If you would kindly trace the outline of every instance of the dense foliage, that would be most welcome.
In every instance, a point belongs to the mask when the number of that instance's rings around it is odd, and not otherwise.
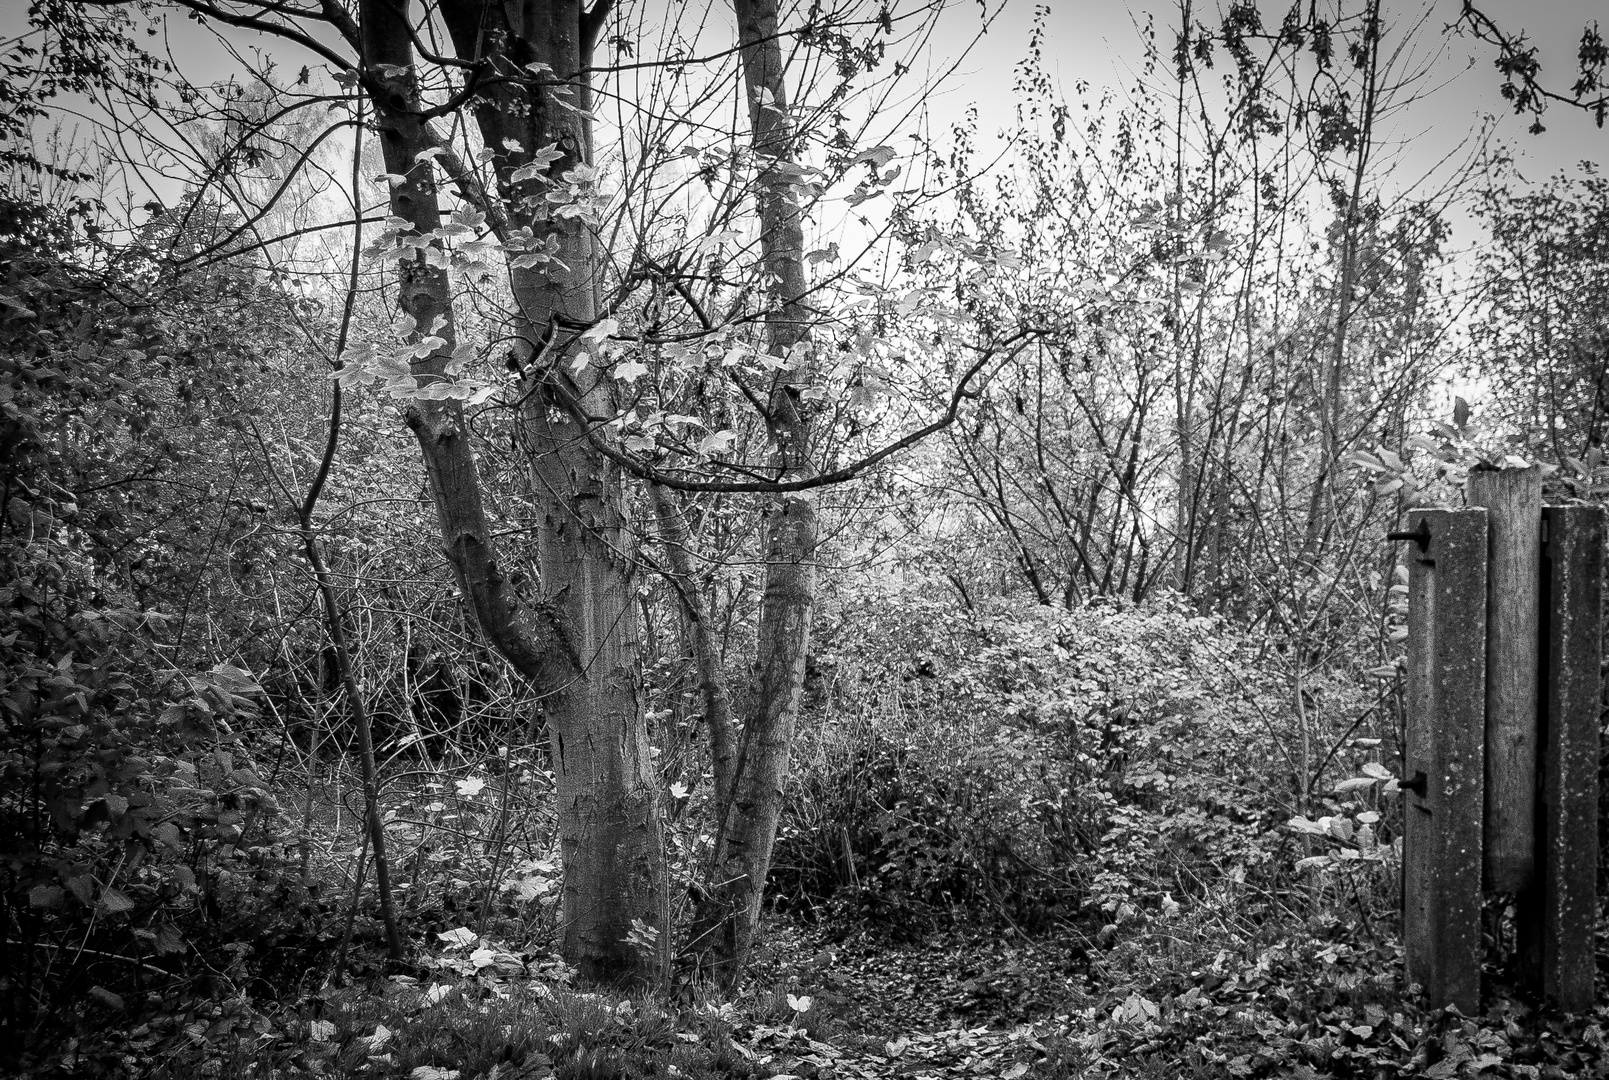
[[[758,152],[720,89],[742,87],[757,115],[791,113],[748,89],[727,53],[684,82],[699,35],[668,25],[662,57],[642,58],[651,4],[600,45],[600,99],[635,104],[614,148],[550,176],[569,148],[486,140],[462,127],[391,172],[361,70],[258,68],[204,87],[141,48],[134,9],[50,1],[31,14],[47,52],[18,39],[0,57],[0,167],[0,758],[0,1065],[48,1076],[730,1077],[823,1080],[889,1076],[1606,1076],[1606,1013],[1564,1018],[1525,1000],[1494,965],[1482,1017],[1429,1009],[1399,972],[1406,571],[1378,539],[1408,506],[1457,502],[1469,468],[1545,462],[1551,501],[1603,501],[1609,388],[1609,187],[1595,174],[1528,188],[1505,169],[1460,177],[1492,239],[1475,262],[1453,253],[1445,201],[1381,198],[1372,125],[1398,74],[1378,2],[1264,26],[1254,5],[1232,4],[1218,26],[1186,18],[1170,48],[1148,29],[1145,78],[1128,101],[1056,84],[1042,9],[1012,83],[1017,124],[998,162],[974,116],[910,153],[870,137],[883,115],[857,94],[900,65],[889,9],[798,40],[827,74],[792,107],[802,126],[787,154]],[[620,577],[605,593],[630,647],[603,680],[631,706],[592,737],[646,747],[637,825],[664,816],[651,890],[670,916],[606,944],[656,973],[650,990],[601,993],[565,949],[567,871],[607,860],[563,838],[595,792],[568,774],[554,703],[593,660],[536,679],[489,629],[435,473],[409,434],[438,405],[478,471],[486,546],[515,624],[576,653],[553,590],[554,479],[610,475],[603,561]],[[770,737],[782,800],[757,946],[724,981],[704,964],[736,805],[718,746],[723,709],[735,740]],[[64,93],[90,99],[185,188],[121,212],[78,166],[23,144]],[[594,244],[602,308],[521,355],[517,291],[558,266],[564,228]],[[776,260],[759,241],[767,183],[803,207],[810,333],[779,347]],[[801,560],[820,573],[788,652],[766,630]],[[533,450],[582,377],[597,379],[586,433]],[[441,225],[424,233],[389,210],[440,165]],[[437,270],[454,325],[399,315],[399,293]],[[479,108],[462,68],[443,63],[416,105]],[[824,527],[798,559],[770,545],[804,503]],[[502,203],[537,224],[510,231],[487,191],[540,191]],[[841,470],[808,500],[774,482]],[[1485,392],[1475,406],[1442,391],[1454,371]],[[749,725],[799,684],[786,724]],[[506,83],[553,92],[539,62]],[[552,463],[589,439],[608,453]]]

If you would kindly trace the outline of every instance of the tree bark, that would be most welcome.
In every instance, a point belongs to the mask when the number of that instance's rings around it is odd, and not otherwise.
[[[519,432],[530,458],[543,600],[535,611],[525,610],[497,565],[462,407],[455,400],[412,400],[406,413],[426,463],[449,560],[487,638],[543,693],[555,769],[563,866],[562,952],[588,983],[646,983],[662,977],[667,951],[668,902],[659,800],[641,705],[637,616],[632,594],[630,533],[625,529],[620,471],[584,438],[568,412],[554,407],[559,396],[591,415],[609,415],[609,383],[597,367],[571,375],[553,346],[557,322],[589,323],[596,318],[596,248],[584,225],[547,221],[539,191],[516,191],[508,175],[543,145],[556,142],[563,155],[549,170],[555,177],[590,157],[590,129],[576,113],[555,105],[554,88],[570,85],[570,105],[587,108],[585,84],[574,75],[585,66],[587,19],[579,0],[531,0],[519,6],[466,1],[441,11],[460,57],[476,66],[470,77],[499,76],[476,102],[475,113],[485,144],[499,153],[500,205],[494,208],[506,222],[555,237],[564,271],[510,271],[521,315],[514,330],[527,376]],[[387,171],[407,178],[392,189],[392,210],[424,235],[441,220],[431,158],[419,159],[436,141],[422,120],[406,0],[362,0],[362,26],[366,74],[379,113]],[[399,300],[422,332],[433,332],[445,343],[414,365],[421,383],[443,378],[455,338],[448,275],[416,255],[402,270]],[[554,74],[533,79],[531,64],[548,64]]]
[[[770,496],[763,510],[764,584],[755,664],[745,721],[731,777],[717,784],[732,793],[721,815],[711,888],[696,915],[694,948],[703,952],[710,971],[729,984],[737,982],[752,947],[789,771],[789,757],[802,695],[814,597],[818,523],[815,496],[806,491]],[[799,369],[805,362],[794,350],[808,341],[810,314],[804,302],[808,287],[804,267],[802,215],[793,188],[776,166],[794,161],[795,151],[775,0],[736,0],[735,7],[753,145],[759,171],[757,194],[763,265],[771,284],[766,329],[768,353],[781,359],[793,355],[799,366],[780,370],[768,396],[767,424],[774,448],[774,469],[780,481],[813,477],[810,419],[799,397]]]
[[[650,485],[650,495],[659,525],[660,540],[664,549],[671,582],[677,592],[683,614],[684,633],[691,651],[698,678],[709,734],[717,808],[725,808],[731,801],[730,783],[734,772],[734,713],[726,680],[721,670],[719,652],[712,634],[706,605],[692,569],[689,531],[674,492],[660,485]]]

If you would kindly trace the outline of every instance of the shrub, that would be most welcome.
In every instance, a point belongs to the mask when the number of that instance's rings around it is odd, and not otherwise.
[[[192,679],[161,670],[135,630],[152,616],[118,605],[115,591],[102,588],[66,541],[71,509],[49,499],[12,497],[9,516],[28,523],[0,547],[0,714],[0,913],[5,937],[0,949],[0,997],[8,1030],[25,1031],[94,1010],[123,1011],[206,970],[204,991],[224,992],[248,983],[278,961],[285,972],[306,966],[286,959],[319,939],[320,910],[308,900],[279,838],[279,810],[238,731],[254,710],[255,684],[247,673],[224,663]]]
[[[1199,616],[1177,601],[1092,605],[1073,612],[1005,602],[973,615],[921,596],[895,594],[880,611],[857,610],[856,626],[879,628],[871,637],[829,627],[814,661],[824,677],[813,693],[796,760],[796,789],[779,836],[773,887],[780,903],[803,910],[829,903],[917,932],[961,907],[1029,925],[1080,914],[1110,926],[1137,910],[1200,896],[1224,882],[1287,885],[1291,839],[1282,826],[1298,807],[1296,732],[1288,692],[1260,658],[1260,644],[1218,618]],[[1327,743],[1364,704],[1364,689],[1344,674],[1308,685],[1308,694],[1324,698],[1326,725],[1309,743]]]

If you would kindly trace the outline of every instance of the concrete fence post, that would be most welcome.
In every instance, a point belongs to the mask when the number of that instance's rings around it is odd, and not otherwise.
[[[1533,884],[1538,751],[1536,707],[1538,687],[1541,470],[1533,466],[1522,469],[1472,469],[1464,486],[1467,505],[1487,509],[1489,553],[1487,585],[1487,663],[1484,868],[1484,887],[1494,892],[1516,893]]]
[[[1602,506],[1570,506],[1545,508],[1540,582],[1542,621],[1540,640],[1542,687],[1536,710],[1540,757],[1536,847],[1538,870],[1536,885],[1521,894],[1516,909],[1521,966],[1533,988],[1566,1012],[1587,1012],[1594,1004],[1594,933],[1597,910],[1599,719],[1602,698],[1601,643],[1605,516]]]
[[[1409,606],[1408,702],[1404,770],[1404,940],[1408,978],[1423,987],[1433,1008],[1452,1004],[1468,1015],[1479,1011],[1480,984],[1487,645],[1488,519],[1485,509],[1413,511],[1407,517],[1407,529],[1422,541],[1408,548]]]

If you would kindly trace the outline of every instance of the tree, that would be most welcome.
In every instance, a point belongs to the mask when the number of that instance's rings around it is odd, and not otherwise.
[[[522,230],[554,253],[545,266],[511,269],[516,363],[529,371],[518,422],[532,464],[544,602],[532,610],[517,597],[499,563],[482,502],[480,482],[461,400],[420,395],[408,403],[406,419],[419,441],[450,562],[484,632],[517,669],[544,693],[560,809],[565,953],[590,982],[654,979],[663,967],[668,940],[668,906],[657,782],[652,770],[638,689],[636,616],[620,469],[584,436],[581,417],[610,413],[608,376],[601,368],[560,366],[567,357],[551,338],[558,325],[591,327],[597,320],[599,260],[595,238],[581,219],[539,217],[540,199],[512,197],[517,171],[537,163],[561,175],[591,168],[590,96],[584,75],[607,3],[587,13],[575,0],[531,7],[519,26],[499,4],[462,4],[442,12],[460,60],[488,84],[474,110],[484,144],[506,150],[498,172],[507,194],[497,212],[507,236]],[[343,30],[365,63],[358,76],[377,112],[387,173],[394,177],[390,208],[416,238],[436,237],[443,217],[431,160],[444,149],[426,120],[407,0],[364,0],[357,24]],[[421,388],[448,382],[457,342],[449,270],[421,246],[401,258],[399,304],[412,323],[413,377]],[[546,83],[533,70],[560,73]]]
[[[1500,159],[1479,204],[1494,241],[1481,257],[1482,310],[1471,332],[1481,369],[1495,389],[1493,414],[1507,424],[1527,451],[1553,461],[1601,464],[1609,397],[1609,183],[1602,176],[1558,177],[1533,190],[1523,190]]]
[[[241,194],[228,178],[270,120],[316,108],[337,113],[289,169],[306,168],[314,147],[357,121],[356,97],[366,98],[383,154],[387,218],[369,246],[395,274],[396,338],[354,342],[341,359],[343,386],[377,384],[399,405],[419,446],[452,572],[485,637],[542,696],[558,782],[565,875],[563,948],[589,981],[650,981],[668,959],[668,909],[658,790],[643,714],[637,621],[640,575],[628,477],[699,497],[722,494],[765,501],[763,602],[754,669],[718,780],[721,811],[699,933],[732,977],[752,941],[804,675],[817,533],[813,488],[850,479],[954,421],[971,392],[1005,358],[1011,334],[983,335],[952,381],[898,438],[876,439],[873,362],[888,344],[856,323],[885,324],[887,303],[863,319],[834,312],[832,299],[863,287],[838,266],[811,285],[806,262],[837,260],[836,247],[806,251],[805,216],[833,182],[867,166],[852,203],[892,193],[891,147],[860,148],[940,5],[815,7],[789,30],[773,2],[740,4],[731,48],[669,26],[661,58],[637,61],[643,26],[609,1],[431,5],[399,0],[264,5],[213,0],[173,0],[192,17],[221,29],[271,34],[329,66],[344,93],[324,94],[305,67],[293,83],[268,64],[254,73],[255,112],[235,109],[217,163],[183,158],[197,185]],[[528,484],[517,495],[536,541],[540,583],[522,583],[493,534],[474,425],[483,418],[520,448]],[[128,86],[117,130],[176,162],[203,93],[170,71],[150,85]],[[686,145],[690,133],[715,132],[727,89],[743,94],[749,129],[712,146]],[[820,60],[821,82],[790,78],[782,44],[790,38]],[[600,101],[614,106],[618,150],[604,156],[595,143]],[[285,183],[255,202],[235,237],[258,235]],[[846,115],[862,83],[878,87],[860,121]],[[64,16],[84,9],[52,3],[38,19],[72,32]],[[887,242],[890,226],[868,224],[863,251]],[[811,332],[831,323],[843,335],[831,350]],[[458,288],[498,311],[489,318],[461,303]],[[603,182],[612,176],[628,196],[612,204]],[[596,63],[601,34],[616,62]],[[186,251],[189,265],[226,255]],[[640,78],[636,101],[621,91],[629,78]]]

